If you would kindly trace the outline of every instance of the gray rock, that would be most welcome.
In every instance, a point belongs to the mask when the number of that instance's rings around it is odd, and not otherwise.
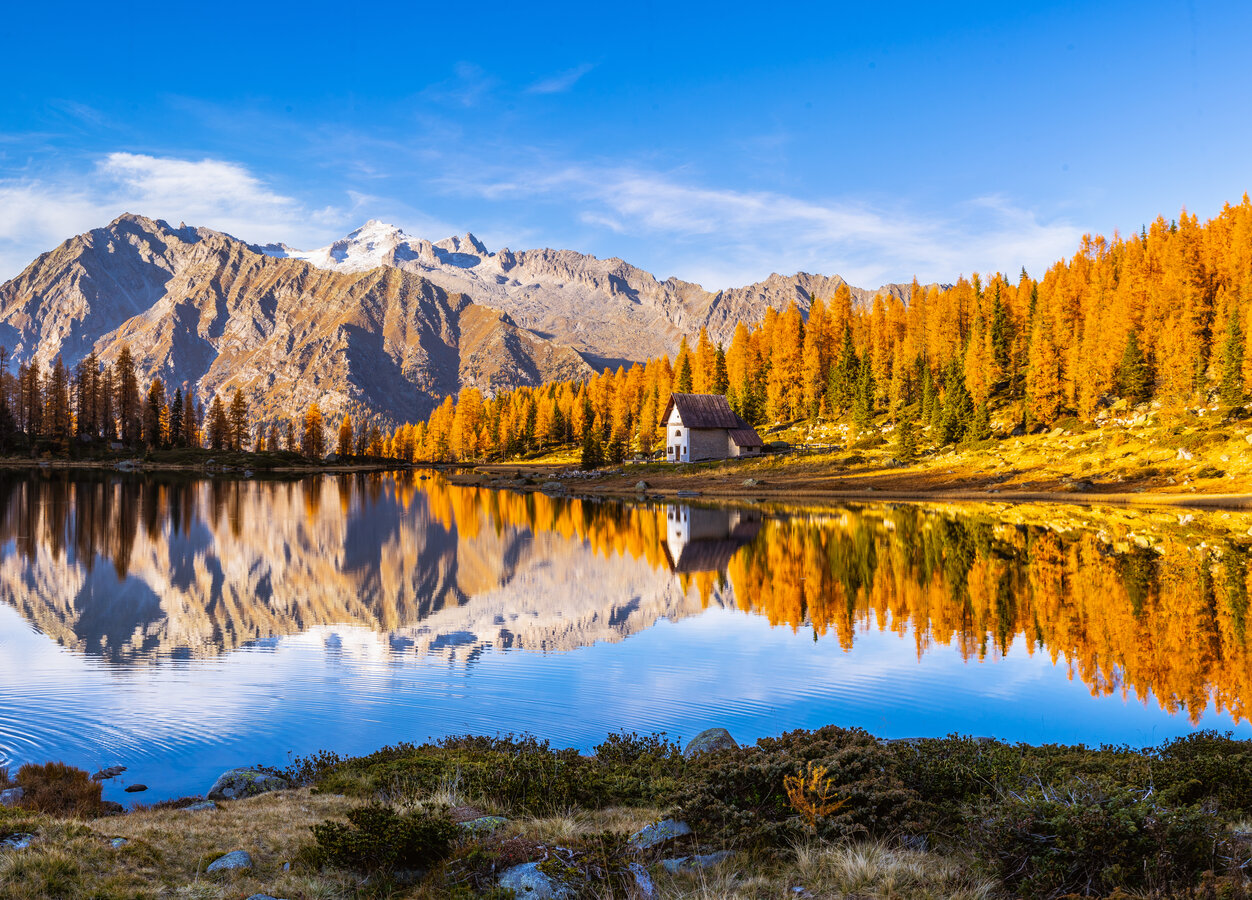
[[[732,856],[731,851],[722,850],[707,854],[700,854],[679,858],[662,860],[662,865],[670,874],[676,874],[708,868],[719,864]]]
[[[687,745],[683,752],[684,757],[691,758],[702,753],[712,752],[729,749],[736,749],[740,747],[727,730],[719,727],[714,727],[703,731],[696,735]]]
[[[132,793],[144,792],[148,790],[147,785],[140,783],[128,785],[124,789],[125,792]]]
[[[117,838],[113,838],[110,842],[112,848],[116,849],[125,846],[128,842],[128,840],[124,838],[119,837]]]
[[[574,900],[576,892],[573,887],[561,883],[550,877],[538,869],[538,863],[532,862],[510,868],[501,874],[498,881],[500,887],[513,892],[517,900]]]
[[[648,871],[640,863],[632,863],[627,867],[632,879],[628,886],[628,890],[631,900],[656,900],[659,896],[655,883]]]
[[[230,770],[220,775],[211,788],[207,796],[209,800],[236,799],[253,796],[272,791],[290,789],[290,783],[281,777],[262,772],[253,768],[243,767]]]
[[[279,898],[272,897],[271,895],[258,893],[250,896],[246,900],[279,900]]]
[[[749,478],[745,479],[741,484],[746,487],[751,487],[759,485],[761,482],[754,478]]]
[[[646,481],[640,479],[635,485],[635,490],[641,492],[648,490],[650,486]]]
[[[116,765],[103,768],[95,773],[91,776],[93,781],[101,781],[113,778],[121,774],[126,771],[127,766]]]
[[[0,841],[0,851],[17,850],[23,850],[29,848],[34,839],[34,835],[27,833],[12,834]]]
[[[565,489],[565,485],[558,481],[546,481],[541,486],[541,491],[547,493],[563,492]]]
[[[211,800],[207,800],[188,805],[183,809],[188,812],[218,810],[217,804]]]
[[[243,870],[252,869],[253,861],[249,853],[242,850],[236,850],[219,857],[207,866],[206,872],[211,873],[222,871]]]
[[[14,807],[20,802],[24,795],[24,789],[19,786],[0,791],[0,807]]]
[[[468,832],[476,834],[490,833],[508,823],[508,819],[504,817],[486,815],[459,823],[460,827]]]
[[[686,823],[677,821],[673,819],[666,819],[648,825],[631,835],[628,841],[630,846],[637,851],[649,850],[691,834],[692,830]]]
[[[675,493],[675,497],[696,497],[701,496],[701,492],[692,490],[680,490]]]

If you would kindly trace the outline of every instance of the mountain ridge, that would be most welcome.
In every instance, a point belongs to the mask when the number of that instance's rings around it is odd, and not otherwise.
[[[242,389],[258,422],[276,423],[301,414],[316,400],[329,419],[347,413],[389,426],[423,419],[445,397],[471,386],[487,394],[550,381],[586,379],[598,370],[675,352],[681,337],[707,327],[713,340],[728,343],[738,322],[756,323],[770,306],[781,310],[793,300],[806,312],[810,295],[828,296],[845,283],[839,276],[777,275],[743,288],[714,292],[674,277],[662,281],[617,257],[603,260],[571,250],[490,251],[472,232],[431,243],[374,219],[324,248],[305,252],[282,244],[252,245],[224,232],[125,213],[106,225],[75,236],[37,258],[0,288],[0,343],[18,365],[36,362],[46,370],[58,357],[71,368],[93,353],[108,363],[128,346],[144,383],[156,376],[207,404],[217,392]],[[909,286],[893,285],[883,290],[907,300]],[[863,303],[876,293],[849,287]]]

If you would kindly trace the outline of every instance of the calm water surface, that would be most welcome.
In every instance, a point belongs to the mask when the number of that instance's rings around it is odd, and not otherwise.
[[[283,483],[0,472],[0,765],[56,758],[87,768],[129,766],[105,793],[120,800],[126,783],[149,784],[145,800],[205,792],[218,771],[242,763],[276,764],[325,747],[351,754],[456,733],[531,732],[560,745],[588,749],[613,730],[662,731],[683,739],[710,725],[725,725],[741,740],[830,723],[861,726],[881,736],[972,734],[1030,741],[1151,744],[1202,726],[1252,736],[1246,701],[1252,694],[1252,642],[1246,634],[1248,526],[1239,516],[1043,508],[860,505],[805,512],[769,507],[715,508],[554,498],[458,486],[413,475],[328,476]]]

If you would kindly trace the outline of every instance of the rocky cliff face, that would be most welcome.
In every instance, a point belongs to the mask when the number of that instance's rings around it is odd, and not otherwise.
[[[435,242],[411,237],[393,226],[373,220],[330,246],[306,252],[279,245],[258,246],[259,251],[280,257],[303,259],[320,268],[349,273],[386,265],[417,274],[450,291],[466,293],[480,304],[506,312],[519,326],[578,350],[596,368],[675,352],[683,334],[693,335],[706,326],[713,340],[729,343],[738,322],[760,322],[769,306],[782,311],[793,300],[806,312],[811,296],[831,297],[844,279],[803,273],[790,276],[774,275],[754,285],[714,292],[673,277],[664,281],[617,258],[603,259],[569,250],[544,249],[490,252],[472,233]],[[849,286],[856,301],[867,303],[880,291],[907,300],[910,285],[888,285],[874,291]]]
[[[347,411],[395,422],[420,420],[446,396],[468,383],[491,391],[558,378],[582,378],[591,371],[574,351],[522,330],[509,317],[475,306],[465,294],[453,293],[411,272],[391,266],[344,272],[262,254],[226,234],[127,215],[100,229],[75,237],[33,262],[21,275],[0,287],[0,341],[18,361],[37,360],[46,367],[58,356],[72,366],[94,349],[107,362],[129,345],[144,379],[159,375],[168,386],[189,389],[205,402],[220,389],[243,388],[258,418],[279,420],[298,414],[316,399],[331,417]]]

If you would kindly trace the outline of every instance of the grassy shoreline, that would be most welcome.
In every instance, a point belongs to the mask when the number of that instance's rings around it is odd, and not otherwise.
[[[460,898],[509,896],[494,887],[501,872],[531,862],[582,898],[630,897],[635,868],[647,872],[661,898],[987,898],[1025,896],[1248,897],[1252,836],[1252,743],[1205,731],[1152,748],[1013,745],[983,738],[879,740],[860,730],[829,727],[701,753],[684,752],[661,736],[611,735],[588,756],[528,738],[454,738],[423,746],[401,745],[352,759],[325,754],[297,761],[283,773],[293,787],[194,811],[175,801],[103,818],[18,808],[0,808],[0,839],[16,831],[35,836],[25,850],[0,850],[0,898],[243,898],[258,893],[294,900],[364,897]],[[649,848],[631,844],[630,836],[665,816],[689,823],[694,832]],[[253,868],[233,873],[208,873],[208,863],[235,849],[252,855]],[[672,860],[725,851],[730,855],[707,865],[673,866]]]

